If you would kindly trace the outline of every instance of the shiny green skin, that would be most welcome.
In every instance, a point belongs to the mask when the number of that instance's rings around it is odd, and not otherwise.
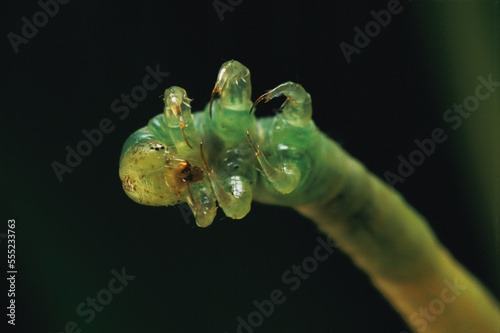
[[[291,82],[284,83],[260,97],[256,103],[281,96],[287,97],[280,113],[273,117],[255,118],[256,109],[252,114],[250,75],[248,69],[236,61],[230,61],[222,65],[214,91],[220,94],[220,99],[214,99],[210,118],[210,103],[201,111],[191,114],[189,101],[184,89],[177,87],[168,88],[165,93],[165,112],[152,118],[146,126],[133,133],[125,142],[120,159],[120,176],[126,194],[138,203],[156,206],[167,206],[187,202],[192,209],[199,226],[209,226],[215,216],[218,203],[228,217],[235,219],[243,218],[250,210],[252,200],[274,205],[295,206],[322,201],[338,191],[343,184],[349,159],[341,148],[318,129],[311,118],[312,110],[310,95],[299,85]],[[180,171],[176,166],[188,164],[181,161],[187,161],[191,168],[202,170],[202,179],[192,183],[188,177],[183,178],[178,184],[172,181]],[[334,170],[326,168],[332,163],[337,166]]]
[[[292,126],[286,123],[280,115],[256,119],[253,112],[251,116],[247,111],[230,111],[223,115],[224,123],[220,124],[220,113],[215,113],[210,120],[208,106],[202,111],[194,113],[194,125],[197,135],[192,142],[203,142],[204,153],[207,164],[213,167],[218,174],[224,171],[231,175],[236,174],[244,177],[252,182],[253,196],[255,200],[265,203],[283,205],[299,205],[320,200],[328,185],[322,180],[330,178],[321,167],[321,162],[326,158],[331,158],[341,153],[336,144],[319,131],[312,120],[303,128]],[[176,158],[185,159],[193,165],[203,168],[198,145],[194,145],[192,149],[177,150],[171,138],[170,132],[175,131],[167,127],[165,117],[163,113],[151,119],[146,127],[142,128],[131,135],[124,144],[120,159],[120,163],[126,154],[139,145],[151,142],[158,141],[169,147],[170,151],[174,153]],[[271,165],[280,167],[283,162],[294,162],[301,171],[301,180],[297,188],[289,194],[280,194],[260,173],[255,171],[259,166],[246,135],[248,127],[252,141],[260,146]]]

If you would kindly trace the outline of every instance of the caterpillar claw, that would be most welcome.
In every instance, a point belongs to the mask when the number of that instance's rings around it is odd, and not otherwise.
[[[186,129],[193,120],[190,103],[193,99],[188,98],[185,90],[180,87],[173,86],[165,90],[164,97],[165,104],[164,113],[167,121],[167,125],[171,128],[180,128],[183,139],[189,148],[193,149],[188,140],[186,134]]]
[[[258,104],[263,100],[265,100],[265,104],[266,103],[270,100],[269,96],[269,92],[260,96],[253,104],[249,112],[249,115],[251,115],[253,110],[257,105]]]
[[[211,94],[210,105],[209,109],[210,119],[212,119],[212,111],[215,98],[219,97],[220,100],[219,107],[223,109],[240,110],[247,110],[250,105],[251,93],[250,72],[247,67],[235,60],[231,60],[224,63],[221,67],[218,73],[217,80]]]
[[[283,163],[281,169],[277,167],[272,167],[259,146],[254,144],[250,136],[249,130],[247,129],[246,133],[249,142],[262,169],[261,171],[266,178],[279,193],[286,194],[290,193],[298,186],[301,176],[300,169],[296,167],[291,162]]]
[[[251,183],[245,176],[236,174],[230,175],[224,174],[222,178],[212,167],[209,168],[205,160],[202,142],[200,145],[200,152],[203,165],[207,171],[214,193],[219,205],[227,216],[233,219],[240,219],[246,216],[249,212],[251,207],[252,195]]]
[[[312,117],[312,104],[310,94],[299,84],[289,81],[278,86],[259,97],[252,106],[250,113],[251,113],[255,106],[263,100],[267,103],[269,101],[274,98],[284,95],[286,98],[285,102],[281,105],[280,109],[282,110],[286,121],[293,126],[300,127],[306,126],[310,121]]]
[[[207,227],[211,225],[216,215],[217,209],[215,198],[209,183],[206,180],[201,182],[193,184],[188,186],[188,191],[187,202],[191,209],[196,220],[196,224],[200,227]]]
[[[220,95],[220,91],[217,86],[217,83],[216,85],[212,91],[210,100],[210,104],[209,111],[210,119],[212,119],[212,110],[214,98],[215,94]]]

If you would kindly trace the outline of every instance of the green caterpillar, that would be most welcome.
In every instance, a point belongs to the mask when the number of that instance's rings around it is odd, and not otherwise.
[[[456,261],[437,239],[423,217],[404,201],[401,196],[372,174],[358,161],[346,153],[339,145],[319,131],[311,119],[312,111],[310,95],[299,85],[288,81],[251,102],[250,71],[237,61],[229,61],[222,65],[210,101],[204,111],[191,114],[190,101],[184,89],[177,87],[167,89],[164,96],[165,106],[164,113],[156,116],[143,128],[134,133],[125,143],[120,159],[120,176],[126,193],[137,202],[148,205],[171,205],[188,202],[199,226],[205,227],[211,224],[215,216],[218,203],[226,215],[234,219],[241,219],[250,211],[252,199],[269,204],[290,206],[316,223],[319,229],[332,238],[370,278],[376,288],[382,293],[414,331],[457,332],[467,326],[486,332],[494,332],[500,325],[500,308],[496,300],[483,285]],[[287,96],[278,116],[256,119],[252,111],[259,102],[266,101],[282,95]],[[448,292],[446,300],[451,298],[450,290],[457,290],[455,300],[446,303],[446,308],[435,321],[426,321],[422,315],[422,307],[429,307],[444,297],[443,293]]]
[[[185,90],[179,87],[170,87],[164,92],[165,111],[151,119],[148,124],[131,135],[124,144],[120,159],[120,176],[124,189],[128,196],[138,203],[155,206],[168,206],[186,202],[191,208],[199,226],[205,227],[211,224],[216,214],[217,203],[228,217],[241,220],[250,210],[252,200],[271,204],[293,206],[316,202],[324,198],[326,193],[335,193],[343,183],[332,181],[341,178],[325,168],[325,159],[346,166],[346,155],[341,148],[318,129],[312,119],[312,109],[311,98],[301,85],[291,82],[284,83],[266,93],[252,103],[250,71],[239,62],[233,60],[224,63],[220,69],[210,101],[203,111],[192,114],[190,102]],[[281,107],[282,112],[273,117],[256,118],[254,110],[256,105],[262,101],[266,102],[282,95],[287,98]]]

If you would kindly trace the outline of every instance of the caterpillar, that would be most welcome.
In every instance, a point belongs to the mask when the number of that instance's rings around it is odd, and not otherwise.
[[[367,274],[375,286],[414,331],[456,332],[467,326],[491,333],[500,326],[500,306],[488,290],[449,253],[439,242],[424,218],[404,201],[401,195],[386,185],[317,128],[312,118],[311,97],[300,84],[285,82],[251,102],[250,71],[239,62],[231,60],[221,66],[209,101],[203,111],[191,113],[190,99],[184,89],[176,86],[166,89],[163,98],[165,103],[164,112],[152,118],[147,125],[134,133],[126,140],[120,158],[119,174],[125,191],[130,198],[143,205],[164,206],[187,203],[192,210],[198,226],[207,227],[212,223],[219,205],[227,216],[234,219],[241,219],[249,213],[252,201],[292,207],[316,223],[319,229],[332,238],[357,266]],[[445,310],[436,321],[427,321],[421,316],[422,308],[436,303],[448,290],[456,290],[456,300],[447,302]],[[282,96],[287,97],[275,117],[255,118],[255,111],[258,104]]]
[[[282,84],[264,94],[252,103],[250,72],[244,65],[232,59],[221,66],[209,101],[203,111],[191,113],[191,100],[183,88],[175,86],[166,89],[163,98],[165,103],[164,112],[152,118],[147,125],[134,133],[126,140],[120,158],[119,172],[124,190],[129,197],[140,204],[156,206],[168,206],[186,202],[192,210],[198,226],[205,227],[212,223],[219,205],[227,216],[234,219],[241,219],[250,212],[252,200],[279,205],[298,205],[316,201],[323,197],[322,192],[336,190],[324,181],[334,175],[328,175],[322,162],[326,158],[340,158],[341,152],[337,145],[319,130],[312,119],[312,108],[311,97],[299,83],[287,82]],[[281,96],[287,97],[276,116],[255,118],[256,105]]]

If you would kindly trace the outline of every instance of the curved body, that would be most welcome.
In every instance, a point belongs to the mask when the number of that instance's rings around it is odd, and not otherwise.
[[[153,118],[147,126],[137,131],[126,141],[120,160],[120,176],[126,193],[135,201],[149,205],[171,205],[187,201],[193,211],[198,225],[204,227],[213,223],[218,203],[228,217],[241,219],[249,212],[252,200],[278,205],[293,206],[297,211],[315,221],[321,231],[333,238],[361,269],[368,274],[373,283],[415,332],[458,332],[467,326],[477,328],[478,332],[496,332],[500,322],[499,305],[486,288],[451,256],[438,241],[426,221],[395,192],[316,128],[311,118],[312,111],[310,95],[299,85],[288,81],[258,98],[253,105],[250,100],[251,91],[249,70],[235,60],[222,65],[210,102],[204,110],[191,115],[189,100],[183,88],[171,87],[165,91],[165,112]],[[278,116],[256,119],[252,112],[257,104],[282,95],[287,98]],[[448,302],[440,315],[429,321],[423,319],[422,311],[443,297],[443,292],[456,291],[453,301]]]
[[[209,115],[209,104],[204,111],[194,113],[191,125],[195,129],[186,136],[190,142],[202,142],[205,163],[213,169],[213,174],[225,188],[240,181],[241,197],[245,196],[261,202],[280,205],[294,205],[305,204],[323,199],[324,193],[331,184],[324,183],[326,169],[323,160],[338,155],[339,163],[344,153],[336,144],[319,131],[311,119],[304,127],[290,126],[281,115],[256,119],[254,114],[249,115],[250,106],[231,117],[231,109],[222,123],[218,121],[218,112],[214,112],[212,120]],[[171,191],[165,180],[166,175],[172,172],[167,166],[169,160],[187,160],[191,166],[204,168],[199,145],[195,145],[192,149],[183,144],[175,146],[179,139],[179,128],[168,128],[165,114],[161,113],[151,119],[148,124],[131,135],[124,144],[120,159],[120,175],[125,191],[130,198],[141,204],[156,206],[168,206],[189,201],[188,193]],[[300,172],[300,180],[294,190],[286,194],[279,192],[261,171],[259,162],[246,134],[248,128],[253,144],[259,147],[268,160],[270,165],[281,171],[286,165],[289,171]],[[208,170],[204,169],[203,180],[190,185],[194,197],[200,191],[209,194],[213,193]],[[212,202],[216,197],[204,198]],[[217,111],[218,107],[217,100],[214,104]],[[244,216],[233,216],[239,218]]]
[[[215,216],[218,203],[228,217],[237,219],[242,218],[250,211],[252,200],[281,205],[299,205],[321,200],[343,182],[336,181],[339,175],[329,175],[324,163],[325,159],[336,160],[341,164],[346,160],[342,149],[318,130],[312,119],[311,97],[298,83],[286,82],[258,98],[254,104],[251,100],[250,73],[246,67],[236,61],[230,61],[222,65],[210,101],[202,112],[191,113],[190,100],[183,88],[171,87],[165,91],[165,108],[163,113],[152,118],[148,124],[131,135],[124,145],[120,160],[120,176],[125,192],[136,202],[147,205],[166,206],[187,202],[193,211],[199,226],[208,226]],[[257,104],[284,95],[286,99],[281,108],[282,112],[273,117],[256,118],[252,112]]]

